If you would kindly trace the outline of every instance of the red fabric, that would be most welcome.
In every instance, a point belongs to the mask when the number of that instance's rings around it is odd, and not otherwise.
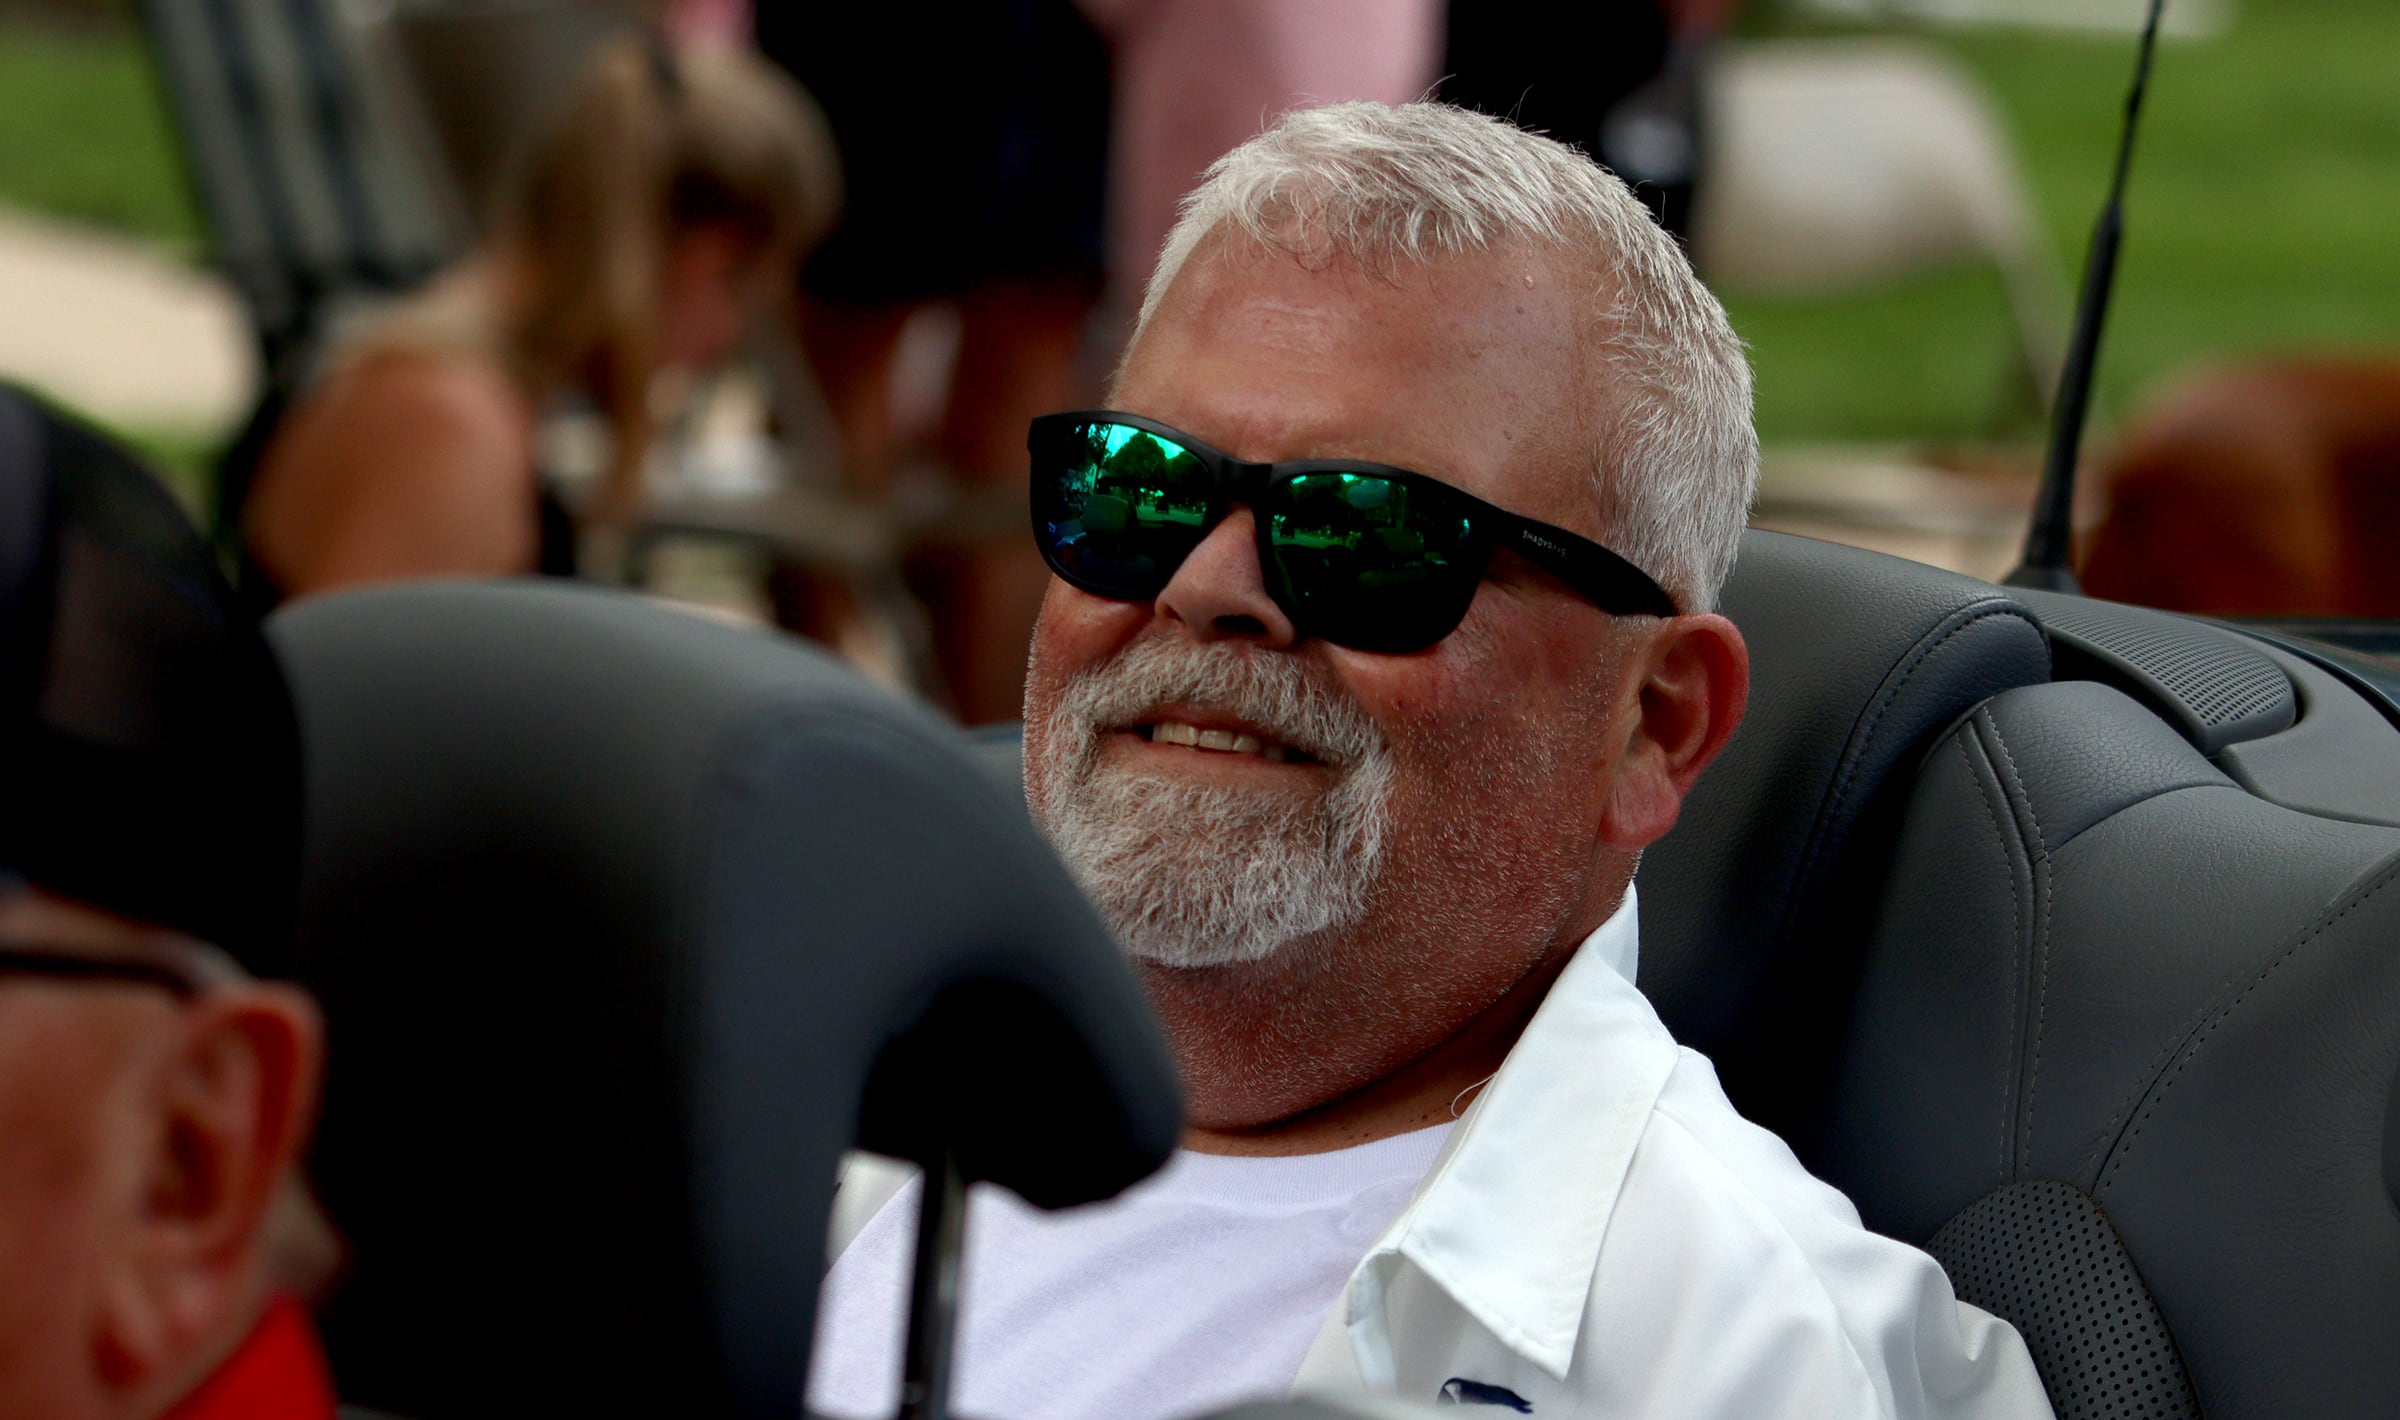
[[[296,1302],[282,1298],[274,1303],[242,1346],[195,1392],[169,1413],[165,1420],[333,1420],[336,1404],[329,1368],[310,1319]]]

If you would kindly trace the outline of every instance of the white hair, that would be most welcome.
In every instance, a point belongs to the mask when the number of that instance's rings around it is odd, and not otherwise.
[[[1614,550],[1648,572],[1687,610],[1710,610],[1734,560],[1756,486],[1758,457],[1748,360],[1719,303],[1697,279],[1680,248],[1619,179],[1572,148],[1498,119],[1439,103],[1350,103],[1287,112],[1274,126],[1217,160],[1184,202],[1145,293],[1134,334],[1137,343],[1174,279],[1204,239],[1221,230],[1312,259],[1342,258],[1376,269],[1509,248],[1553,253],[1597,276],[1585,327],[1594,346],[1582,412],[1601,526]]]

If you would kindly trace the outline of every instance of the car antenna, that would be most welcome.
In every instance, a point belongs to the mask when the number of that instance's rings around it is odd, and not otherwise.
[[[2021,563],[2003,579],[2008,586],[2074,593],[2082,591],[2071,564],[2075,485],[2085,423],[2122,235],[2122,204],[2140,109],[2144,98],[2165,0],[2151,0],[2141,42],[2110,190],[2093,231],[2070,344],[2067,351],[2054,410],[2048,452]]]

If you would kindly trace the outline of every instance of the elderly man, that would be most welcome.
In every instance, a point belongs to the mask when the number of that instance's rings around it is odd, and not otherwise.
[[[1036,533],[1057,577],[1041,618],[1027,686],[1026,790],[1034,814],[1119,933],[1172,1036],[1190,1092],[1189,1148],[1162,1176],[1109,1205],[1054,1219],[984,1196],[970,1218],[959,1408],[1005,1420],[1169,1416],[1285,1390],[1365,1391],[1553,1416],[2047,1416],[2025,1347],[2007,1325],[1958,1301],[1930,1257],[1862,1229],[1851,1206],[1727,1103],[1706,1060],[1677,1048],[1635,986],[1635,866],[1742,716],[1748,665],[1739,631],[1714,611],[1756,477],[1747,365],[1721,310],[1623,185],[1567,147],[1442,105],[1353,105],[1295,113],[1216,164],[1167,243],[1107,410],[1039,420],[1032,438]],[[911,1193],[873,1212],[880,1190],[862,1173],[847,1210],[871,1213],[833,1265],[814,1396],[828,1410],[876,1413],[891,1393]]]
[[[17,1419],[331,1420],[332,1395],[309,1322],[288,1295],[330,1247],[294,1174],[313,1109],[321,1046],[317,1010],[297,988],[264,981],[287,957],[300,809],[297,740],[285,687],[256,628],[237,615],[207,548],[148,476],[89,434],[0,388],[0,949],[0,1414]]]

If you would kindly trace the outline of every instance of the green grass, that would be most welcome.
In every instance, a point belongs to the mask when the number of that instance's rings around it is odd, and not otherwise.
[[[2119,286],[2103,349],[2100,410],[2123,413],[2163,376],[2198,362],[2282,349],[2400,346],[2400,13],[2356,0],[2245,0],[2235,29],[2215,40],[2161,46],[2131,180]],[[1863,298],[1805,304],[1748,300],[1729,303],[1758,363],[1761,432],[1769,441],[1988,437],[2007,387],[2009,337],[1997,278],[1965,271]],[[2012,31],[1946,32],[1941,37],[1986,81],[2006,112],[2036,203],[2073,279],[2108,178],[2134,52],[2131,37]]]
[[[165,102],[138,31],[128,26],[46,27],[19,22],[0,26],[0,202],[153,238],[195,255],[202,247],[202,227],[189,193]]]

